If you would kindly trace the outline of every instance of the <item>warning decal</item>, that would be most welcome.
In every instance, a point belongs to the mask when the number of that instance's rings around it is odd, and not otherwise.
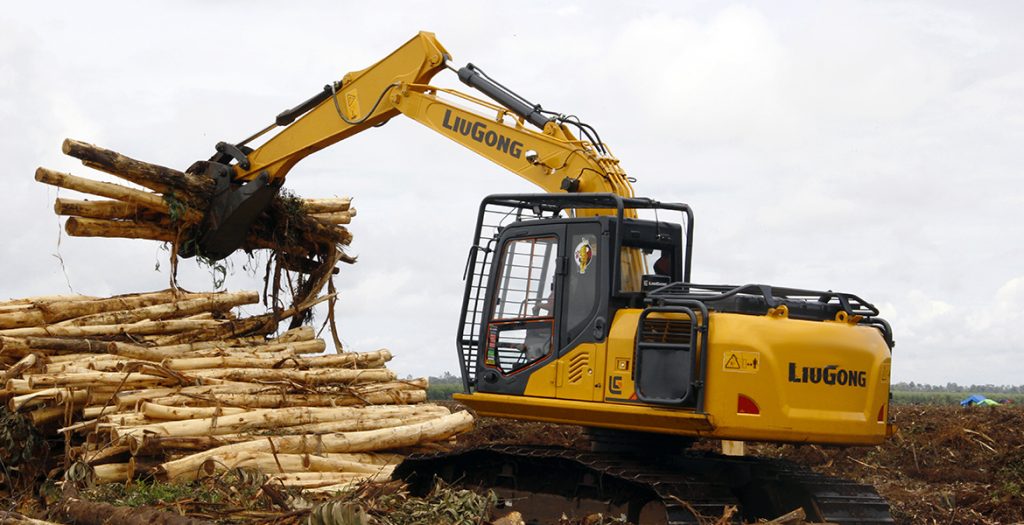
[[[749,351],[726,351],[723,356],[723,370],[730,372],[738,372],[755,373],[759,370],[760,362],[760,353]]]

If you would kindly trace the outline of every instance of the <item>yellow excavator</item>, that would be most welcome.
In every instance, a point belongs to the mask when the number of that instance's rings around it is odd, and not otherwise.
[[[220,143],[202,170],[218,181],[218,193],[193,246],[207,258],[222,258],[237,250],[250,224],[267,206],[294,165],[308,155],[403,114],[540,187],[546,193],[491,195],[481,204],[465,274],[465,291],[456,342],[465,392],[454,397],[481,415],[582,425],[593,442],[589,451],[545,447],[499,446],[410,458],[395,471],[415,490],[425,490],[436,478],[493,489],[539,523],[572,513],[621,513],[634,523],[695,523],[734,504],[746,520],[774,517],[802,506],[811,520],[841,523],[892,523],[887,503],[869,486],[819,475],[785,462],[699,452],[688,447],[697,438],[806,444],[877,445],[894,432],[888,413],[892,331],[874,306],[853,294],[762,285],[724,286],[690,282],[694,218],[689,206],[633,196],[632,182],[595,129],[574,116],[549,111],[526,100],[472,64],[456,69],[448,52],[431,33],[422,32],[371,67],[344,75],[301,104],[278,115],[274,123],[239,143]],[[490,100],[427,84],[432,77],[446,69]],[[256,148],[249,145],[280,126]]]

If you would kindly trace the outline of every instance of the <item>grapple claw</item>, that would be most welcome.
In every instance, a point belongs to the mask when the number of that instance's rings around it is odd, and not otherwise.
[[[192,242],[183,243],[179,248],[179,256],[186,257],[200,255],[212,260],[223,259],[241,247],[250,228],[257,218],[269,205],[281,186],[269,183],[269,173],[263,172],[253,180],[244,183],[232,182],[232,171],[229,165],[216,162],[205,162],[193,167],[200,168],[203,175],[211,177],[216,181],[215,192],[202,224],[200,232]]]

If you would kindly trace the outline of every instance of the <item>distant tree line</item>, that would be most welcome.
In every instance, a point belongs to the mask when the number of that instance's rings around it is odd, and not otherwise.
[[[431,376],[428,378],[429,384],[433,385],[450,384],[455,384],[462,385],[462,380],[461,376],[455,375],[450,372],[446,371],[439,376]]]
[[[428,377],[429,385],[427,393],[429,400],[444,400],[451,399],[453,393],[459,392],[463,392],[463,385],[461,376],[458,376],[446,371],[439,376],[432,376]]]
[[[977,392],[994,393],[1017,394],[1024,394],[1024,385],[999,385],[987,384],[979,385],[975,384],[969,385],[961,385],[951,382],[944,385],[934,385],[922,383],[917,383],[912,381],[895,383],[891,385],[891,390],[895,392],[953,392],[960,393]]]

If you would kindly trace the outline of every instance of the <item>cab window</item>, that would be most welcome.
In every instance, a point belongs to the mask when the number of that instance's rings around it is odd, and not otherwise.
[[[511,373],[538,361],[551,354],[554,340],[555,280],[558,257],[558,238],[553,236],[511,240],[505,245],[500,260],[501,268],[499,273],[492,314],[488,327],[485,363],[506,374]]]
[[[680,279],[679,269],[674,257],[672,249],[665,247],[660,248],[636,246],[623,246],[620,253],[621,269],[621,280],[620,284],[622,292],[642,292],[646,282],[662,282],[666,284]],[[646,276],[652,277],[649,280]]]

